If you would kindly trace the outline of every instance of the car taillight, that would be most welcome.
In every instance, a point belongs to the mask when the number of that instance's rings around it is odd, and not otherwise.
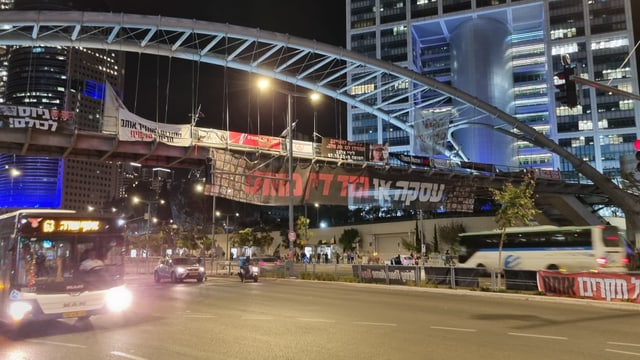
[[[608,261],[606,257],[598,257],[597,259],[596,257],[596,262],[599,266],[604,267],[606,267],[608,265]]]
[[[622,259],[621,258],[621,262],[625,265],[629,265],[630,263],[630,259],[626,257]]]
[[[266,263],[262,261],[258,264],[261,266],[264,266],[265,264]]]

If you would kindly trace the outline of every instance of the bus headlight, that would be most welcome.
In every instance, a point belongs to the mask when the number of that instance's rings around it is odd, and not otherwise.
[[[11,318],[15,321],[19,321],[23,319],[26,314],[32,310],[32,306],[30,303],[23,301],[12,301],[9,306],[8,312]]]
[[[120,287],[113,288],[108,291],[106,295],[106,305],[109,310],[115,312],[119,312],[125,310],[131,306],[133,296],[131,292],[127,288],[123,286],[118,286]]]

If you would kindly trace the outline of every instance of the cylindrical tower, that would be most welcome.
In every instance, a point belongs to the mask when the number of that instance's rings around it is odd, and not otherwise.
[[[490,18],[477,18],[460,24],[452,33],[450,38],[451,58],[451,81],[453,86],[497,107],[505,112],[512,113],[513,99],[513,76],[510,51],[510,30],[506,24]],[[499,167],[518,165],[515,139],[490,128],[504,123],[478,111],[476,117],[465,110],[462,121],[468,121],[470,124],[454,123],[450,125],[459,127],[452,135],[470,161],[494,164]]]

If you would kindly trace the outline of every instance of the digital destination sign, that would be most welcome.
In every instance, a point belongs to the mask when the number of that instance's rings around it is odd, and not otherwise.
[[[60,218],[44,217],[30,216],[22,219],[22,223],[20,229],[23,234],[34,233],[50,234],[61,233],[86,233],[111,231],[115,231],[117,227],[108,219],[66,218]]]

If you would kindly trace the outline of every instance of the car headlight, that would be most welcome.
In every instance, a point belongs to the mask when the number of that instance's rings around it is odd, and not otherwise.
[[[29,302],[21,301],[14,301],[9,304],[8,312],[10,316],[14,321],[18,321],[23,319],[26,314],[32,310],[32,306]]]
[[[106,298],[106,302],[107,308],[111,311],[115,312],[119,312],[125,310],[131,306],[133,296],[130,290],[129,290],[124,286],[120,286],[111,289],[107,291]]]
[[[205,272],[205,268],[203,267],[199,267],[199,272],[204,273]]]
[[[180,273],[179,274],[186,272],[186,269],[182,267],[177,267],[176,269],[176,273]]]

